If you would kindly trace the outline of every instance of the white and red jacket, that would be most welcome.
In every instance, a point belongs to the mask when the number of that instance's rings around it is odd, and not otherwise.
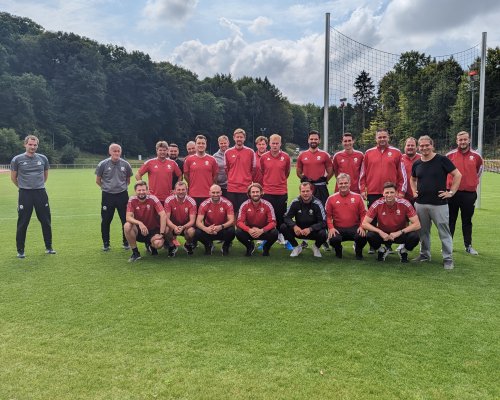
[[[470,149],[464,153],[457,148],[446,154],[446,155],[453,163],[462,175],[461,181],[458,190],[461,191],[475,192],[479,183],[479,180],[483,170],[483,160],[480,154],[474,150]],[[453,179],[451,175],[448,175],[447,182],[447,188],[450,188]]]

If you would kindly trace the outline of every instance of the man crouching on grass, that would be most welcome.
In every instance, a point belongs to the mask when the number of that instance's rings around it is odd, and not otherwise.
[[[133,252],[128,262],[134,262],[140,259],[141,255],[137,248],[137,242],[141,242],[145,243],[147,249],[151,248],[151,255],[158,255],[157,249],[161,248],[164,243],[163,236],[166,232],[166,214],[162,205],[158,198],[153,195],[148,194],[148,187],[146,182],[142,181],[137,181],[134,186],[136,195],[130,197],[127,205],[126,222],[124,226],[124,233]]]

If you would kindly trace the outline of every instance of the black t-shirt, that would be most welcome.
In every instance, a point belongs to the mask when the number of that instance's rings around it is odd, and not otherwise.
[[[417,177],[417,186],[418,196],[415,203],[423,204],[442,205],[447,204],[447,200],[438,197],[439,191],[446,191],[446,181],[448,173],[449,173],[456,169],[455,165],[446,157],[439,154],[436,154],[431,160],[427,161],[419,160],[415,161],[412,167],[412,177]]]

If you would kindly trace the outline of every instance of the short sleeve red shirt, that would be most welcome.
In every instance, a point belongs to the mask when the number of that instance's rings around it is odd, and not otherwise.
[[[222,196],[218,203],[211,202],[213,201],[210,198],[202,202],[200,206],[198,211],[198,215],[204,216],[204,222],[205,226],[218,225],[224,224],[228,219],[228,215],[234,215],[234,210],[231,202]]]
[[[155,195],[162,202],[171,194],[172,188],[172,179],[174,174],[178,177],[180,177],[182,173],[175,161],[168,159],[162,161],[157,158],[149,159],[140,167],[139,172],[140,175],[148,174],[148,181],[150,194]]]
[[[322,150],[317,150],[314,152],[309,151],[311,150],[306,150],[300,154],[297,160],[297,167],[302,168],[302,174],[312,180],[317,180],[322,177],[324,177],[327,170],[328,169],[332,168],[333,165],[330,157],[328,153]]]
[[[189,222],[190,215],[196,215],[197,208],[195,200],[189,196],[186,196],[182,202],[176,195],[170,195],[165,201],[164,207],[167,214],[170,214],[170,220],[176,225],[183,225]]]
[[[201,157],[195,154],[187,157],[184,162],[184,172],[189,181],[189,195],[192,197],[200,197],[205,198],[209,196],[209,191],[218,173],[218,166],[214,157],[207,154]]]
[[[133,212],[134,218],[142,222],[149,230],[156,229],[160,229],[160,220],[159,213],[164,210],[164,209],[160,201],[156,196],[152,195],[147,195],[144,201],[139,200],[137,196],[130,196],[127,206],[127,212]]]
[[[329,229],[336,228],[348,228],[361,225],[366,213],[366,208],[363,200],[360,194],[354,192],[350,192],[345,196],[343,196],[338,192],[329,197],[326,203],[327,225]]]
[[[285,152],[281,151],[274,157],[270,151],[268,151],[260,158],[260,168],[262,172],[263,180],[263,189],[266,194],[279,195],[287,194],[287,181],[290,171],[290,157]]]
[[[266,232],[276,227],[276,219],[273,207],[268,201],[262,199],[255,205],[250,199],[241,204],[237,221],[237,227],[247,232],[251,228],[263,228],[265,232]]]
[[[416,211],[413,207],[407,200],[398,198],[396,199],[394,204],[390,206],[386,203],[384,198],[380,198],[371,205],[366,215],[372,219],[377,218],[377,223],[379,228],[386,233],[395,232],[404,229],[408,224],[408,220],[416,215]]]
[[[224,155],[225,159],[225,164],[228,180],[227,191],[235,193],[246,193],[249,185],[252,183],[254,176],[253,174],[256,167],[256,158],[253,150],[245,146],[240,149],[234,147],[227,149]]]

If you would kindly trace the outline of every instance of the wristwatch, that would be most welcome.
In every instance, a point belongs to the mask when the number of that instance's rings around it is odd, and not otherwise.
[[[455,193],[451,190],[449,190],[448,193],[450,193],[452,195]]]

